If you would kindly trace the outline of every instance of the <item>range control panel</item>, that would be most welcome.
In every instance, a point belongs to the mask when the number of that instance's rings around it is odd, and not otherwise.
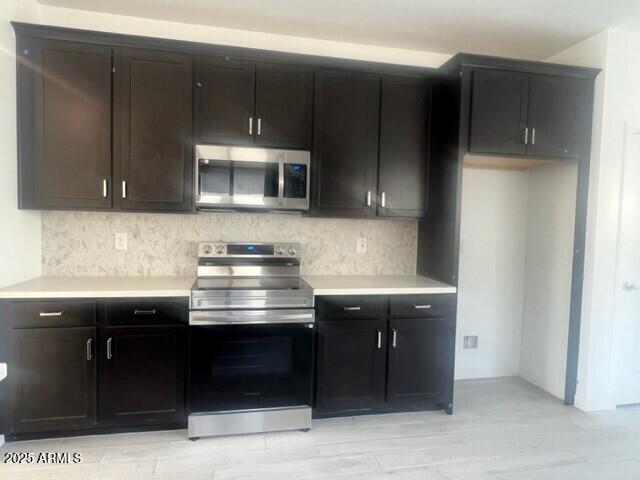
[[[273,244],[267,243],[236,243],[214,242],[199,242],[198,255],[201,258],[224,257],[299,257],[300,245],[296,243],[277,243]]]

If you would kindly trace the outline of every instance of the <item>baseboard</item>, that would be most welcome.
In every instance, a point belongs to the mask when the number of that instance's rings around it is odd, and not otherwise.
[[[591,412],[607,410],[615,410],[617,407],[615,401],[612,399],[605,399],[601,398],[597,399],[587,397],[577,392],[575,398],[574,406],[580,410],[586,412]]]
[[[564,396],[565,384],[564,379],[560,379],[550,380],[544,378],[538,375],[520,372],[519,376],[528,382],[540,388],[550,394],[564,401]]]
[[[455,380],[462,380],[471,379],[488,378],[503,377],[518,376],[518,367],[509,366],[491,365],[489,366],[458,368],[455,369]]]

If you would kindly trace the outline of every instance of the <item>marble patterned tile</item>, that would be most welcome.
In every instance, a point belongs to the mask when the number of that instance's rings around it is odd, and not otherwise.
[[[302,268],[303,274],[416,274],[417,220],[368,220],[312,218],[289,214],[264,214],[229,212],[204,212],[196,215],[176,214],[108,213],[84,212],[42,212],[42,259],[43,275],[51,276],[88,275],[195,275],[197,248],[197,242],[205,240],[238,241],[266,241],[297,242],[301,244]],[[128,233],[128,251],[116,251],[114,245],[115,232]],[[367,237],[367,253],[355,254],[356,239],[360,237]]]

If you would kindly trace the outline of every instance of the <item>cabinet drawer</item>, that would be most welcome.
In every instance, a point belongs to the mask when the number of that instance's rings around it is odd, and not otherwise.
[[[379,318],[383,315],[384,309],[383,310],[384,297],[380,296],[324,296],[318,298],[318,312],[320,320],[349,319],[372,319]]]
[[[455,295],[428,294],[424,295],[391,295],[389,301],[389,315],[392,317],[403,317],[407,318],[418,317],[446,316],[452,313],[455,302]]]
[[[184,324],[188,323],[188,300],[185,298],[175,298],[167,299],[150,298],[148,299],[130,299],[104,302],[104,323],[108,325],[143,325],[166,324]]]
[[[75,301],[71,300],[59,301],[50,301],[9,302],[8,311],[11,328],[73,327],[80,326],[91,326],[95,325],[96,312],[96,306],[94,301]]]

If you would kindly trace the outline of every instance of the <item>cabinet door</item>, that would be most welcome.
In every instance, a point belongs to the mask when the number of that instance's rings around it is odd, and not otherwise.
[[[579,158],[587,143],[591,128],[590,118],[592,82],[590,80],[546,75],[531,75],[529,94],[529,112],[528,116],[529,134],[529,141],[526,154],[539,156]]]
[[[379,191],[378,216],[422,217],[426,214],[427,202],[429,90],[425,81],[421,79],[386,77],[382,79],[381,104],[380,137]]]
[[[313,181],[312,204],[312,214],[330,216],[374,216],[376,212],[376,194],[378,151],[379,102],[380,80],[377,76],[347,72],[322,71],[316,74],[316,81],[314,115],[314,144],[311,171]]]
[[[455,346],[455,332],[453,319],[449,317],[432,317],[430,318],[392,319],[389,323],[389,346],[387,402],[407,403],[434,402],[444,401],[453,373],[453,358],[452,353]]]
[[[323,413],[356,410],[365,410],[384,404],[386,359],[386,320],[375,319],[367,320],[342,320],[321,320],[318,325],[316,397],[316,411]]]
[[[196,85],[194,115],[196,144],[253,144],[255,132],[257,128],[255,114],[255,68],[253,63],[226,58],[209,58],[196,62]]]
[[[255,141],[257,145],[307,150],[311,148],[313,109],[313,70],[272,64],[257,64],[256,69],[256,122]]]
[[[482,69],[477,69],[472,72],[472,87],[470,125],[469,151],[474,153],[501,154],[526,154],[525,137],[524,138],[527,116],[527,93],[529,78],[528,74],[500,70]]]
[[[115,54],[116,76],[114,90],[115,115],[114,119],[116,155],[115,176],[117,180],[118,204],[124,210],[185,211],[192,210],[192,91],[192,63],[189,56],[170,53],[136,50],[120,50]]]
[[[184,403],[186,359],[184,346],[186,342],[184,326],[133,326],[129,327],[105,327],[100,333],[101,353],[100,404],[100,423],[123,425],[165,424],[184,420]]]
[[[111,208],[111,49],[107,47],[58,41],[21,38],[19,42],[19,50],[22,54],[22,61],[18,61],[18,115],[20,208],[65,208]]]
[[[71,327],[60,328],[12,329],[10,335],[11,353],[9,383],[11,402],[10,427],[12,433],[45,432],[60,430],[71,430],[95,425],[96,417],[96,370],[95,327]]]

